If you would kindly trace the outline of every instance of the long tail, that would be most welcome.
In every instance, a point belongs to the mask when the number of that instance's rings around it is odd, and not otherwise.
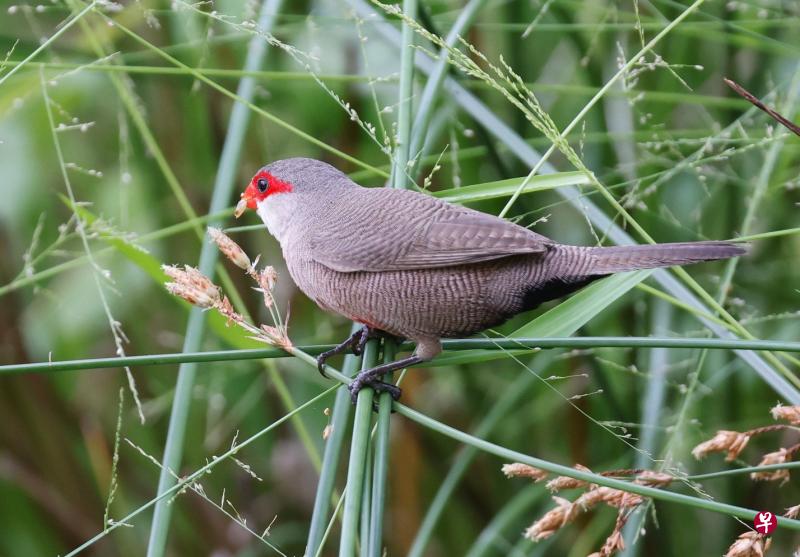
[[[654,244],[629,246],[599,247],[589,248],[593,259],[592,272],[599,274],[607,274],[628,271],[690,264],[705,261],[725,259],[745,254],[747,250],[745,245],[718,241],[703,241],[699,242]]]

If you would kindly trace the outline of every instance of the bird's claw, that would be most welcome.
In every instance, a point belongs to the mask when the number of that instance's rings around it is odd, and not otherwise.
[[[360,356],[363,352],[364,347],[366,343],[373,335],[372,331],[369,327],[364,326],[349,337],[343,342],[331,349],[318,355],[316,360],[318,370],[323,377],[330,378],[325,369],[325,363],[328,358],[346,351],[349,348],[355,356]]]
[[[371,388],[378,394],[385,393],[383,392],[389,393],[394,401],[398,401],[402,393],[400,388],[393,384],[377,380],[378,379],[368,380],[362,380],[357,376],[348,387],[350,393],[351,403],[356,404],[359,392],[365,387]]]
[[[329,356],[326,352],[319,355],[316,360],[318,371],[324,378],[329,379],[330,377],[325,370],[325,362]]]
[[[352,351],[355,356],[360,356],[363,354],[367,341],[374,336],[373,332],[368,326],[364,326],[360,331],[360,335],[352,339],[352,343],[351,347]]]

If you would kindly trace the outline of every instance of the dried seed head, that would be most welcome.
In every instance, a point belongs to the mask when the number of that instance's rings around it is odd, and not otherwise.
[[[265,290],[271,291],[274,287],[277,281],[277,273],[273,266],[267,266],[259,272],[258,277],[258,282],[260,287]]]
[[[161,268],[164,273],[170,278],[177,281],[185,272],[176,266],[172,265],[162,265]]]
[[[625,549],[624,539],[622,533],[619,529],[615,529],[607,538],[603,546],[598,554],[601,557],[609,557],[617,552]]]
[[[790,479],[790,474],[788,469],[780,469],[772,471],[756,472],[750,474],[751,479],[755,481],[781,481],[782,485]],[[777,451],[765,454],[757,466],[764,466],[776,464],[783,464],[790,460],[792,452],[786,448],[781,448]]]
[[[218,292],[218,288],[204,275],[196,268],[186,265],[181,270],[178,266],[162,265],[162,269],[166,275],[172,279],[177,283],[190,288],[200,290],[211,296],[213,291]]]
[[[588,487],[589,483],[583,480],[576,479],[566,476],[558,476],[546,484],[547,489],[554,493],[566,489],[580,489]],[[574,468],[581,471],[587,472],[591,472],[591,470],[580,464],[576,464]]]
[[[643,502],[644,498],[638,495],[603,486],[597,486],[581,495],[573,504],[580,505],[584,510],[588,510],[601,503],[617,508],[627,508],[637,506]]]
[[[166,265],[161,268],[174,281],[165,285],[169,292],[182,298],[192,304],[204,308],[210,308],[220,301],[220,292],[218,287],[216,286],[198,270],[194,267],[186,266],[182,269],[174,266],[168,266]]]
[[[248,256],[241,247],[221,230],[214,227],[208,227],[207,231],[212,240],[214,241],[222,253],[232,262],[240,268],[247,271],[252,267]]]
[[[654,487],[662,487],[671,484],[674,479],[670,474],[647,470],[639,474],[636,478],[636,483],[638,483]]]
[[[554,534],[560,528],[574,520],[580,512],[580,508],[565,499],[558,497],[552,497],[558,506],[549,511],[526,530],[524,536],[533,541],[539,541],[547,538]]]
[[[554,493],[568,489],[580,489],[588,487],[588,482],[564,476],[559,476],[546,483],[546,488]]]
[[[791,424],[800,426],[800,406],[784,406],[779,404],[770,410],[774,419],[787,421]]]
[[[764,536],[756,532],[750,531],[742,534],[737,539],[729,548],[724,557],[763,557],[770,547],[771,539],[765,539]]]
[[[522,463],[510,463],[502,465],[502,471],[508,478],[523,477],[532,479],[535,482],[539,482],[543,480],[548,476],[548,472]]]
[[[692,451],[694,458],[701,459],[711,452],[727,452],[726,461],[731,461],[735,459],[746,446],[749,441],[750,436],[744,433],[733,431],[719,430],[713,438],[698,445]]]
[[[256,338],[256,340],[260,340],[279,347],[287,351],[293,348],[293,345],[288,337],[286,330],[283,328],[265,325],[261,324],[260,329],[263,334],[263,338]]]
[[[202,291],[188,287],[185,285],[177,283],[166,283],[165,286],[170,293],[181,298],[194,305],[203,308],[209,308],[213,307],[217,300],[207,295]]]
[[[243,316],[235,311],[230,301],[226,296],[222,296],[221,301],[215,306],[219,313],[227,319],[226,325],[230,326],[231,322],[243,323],[245,321]]]
[[[266,266],[262,271],[256,273],[251,271],[251,275],[259,285],[259,287],[255,289],[263,294],[264,304],[267,309],[271,308],[274,302],[272,291],[277,280],[277,274],[274,268],[270,266]]]

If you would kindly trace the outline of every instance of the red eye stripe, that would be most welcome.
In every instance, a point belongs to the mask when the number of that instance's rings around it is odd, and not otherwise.
[[[293,189],[292,185],[288,182],[283,181],[264,170],[262,170],[255,175],[252,180],[248,189],[252,188],[252,198],[256,201],[260,201],[265,199],[271,195],[279,193],[287,193],[292,191]],[[258,186],[258,182],[262,179],[266,179],[268,183],[268,186],[266,190],[262,192]]]

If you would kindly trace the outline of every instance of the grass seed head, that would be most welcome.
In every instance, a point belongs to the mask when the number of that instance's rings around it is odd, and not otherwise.
[[[637,475],[635,482],[653,487],[663,487],[671,484],[674,479],[670,474],[647,470]]]
[[[554,509],[550,510],[525,531],[524,536],[533,541],[539,541],[547,538],[551,536],[558,530],[565,525],[573,521],[580,513],[580,508],[569,501],[560,497],[552,497],[557,505]]]
[[[577,479],[566,476],[559,476],[547,482],[546,488],[554,493],[568,489],[582,489],[588,487],[589,483],[584,480]],[[584,466],[577,463],[573,468],[586,472],[591,472],[591,470]]]
[[[778,450],[764,455],[757,466],[764,466],[778,464],[783,464],[791,460],[794,447],[789,449],[783,447]],[[779,481],[783,484],[790,480],[790,472],[786,469],[779,469],[779,470],[759,472],[754,472],[750,474],[751,479],[755,481]]]
[[[523,477],[532,479],[533,481],[537,483],[547,478],[549,472],[521,463],[510,463],[502,465],[502,471],[508,478]]]
[[[207,231],[212,240],[215,242],[219,249],[230,261],[243,270],[250,270],[252,266],[250,259],[241,247],[220,229],[213,227],[208,227]]]
[[[162,269],[174,282],[165,283],[165,286],[170,293],[179,297],[194,305],[203,308],[211,308],[221,300],[219,288],[215,285],[197,269],[188,265],[181,269],[175,266],[163,265]]]
[[[729,548],[724,557],[764,557],[769,548],[771,543],[771,539],[765,539],[763,535],[753,531],[742,533],[733,544]]]
[[[597,486],[581,495],[575,502],[576,505],[580,505],[584,510],[588,510],[601,503],[608,505],[615,508],[628,508],[637,506],[643,502],[644,498],[638,495],[603,486]]]
[[[781,420],[789,422],[790,424],[800,426],[800,406],[784,406],[779,404],[771,409],[771,414],[775,420]]]
[[[712,439],[699,444],[692,451],[693,456],[697,459],[702,459],[708,454],[715,452],[727,452],[726,461],[733,461],[746,446],[751,436],[745,433],[733,431],[719,430]]]
[[[608,537],[600,551],[597,554],[598,557],[609,557],[614,554],[625,549],[624,539],[621,530],[615,529]]]

